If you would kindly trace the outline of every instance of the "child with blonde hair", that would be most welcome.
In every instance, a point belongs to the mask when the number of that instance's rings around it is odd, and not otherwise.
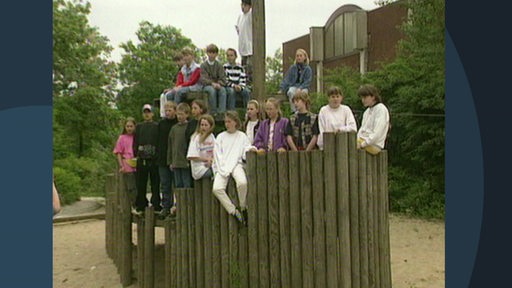
[[[287,142],[291,151],[299,151],[304,150],[309,151],[313,150],[316,146],[317,139],[319,132],[317,115],[309,111],[310,101],[308,94],[304,91],[299,91],[293,97],[293,103],[298,111],[291,116],[286,131]]]
[[[290,103],[292,103],[293,97],[297,92],[303,91],[308,92],[311,84],[312,78],[312,70],[309,64],[309,60],[307,52],[303,49],[297,49],[294,64],[290,66],[280,86],[280,91],[279,89],[278,94],[282,93],[286,93],[288,97]],[[295,112],[296,111],[295,107],[291,104],[292,111]]]
[[[224,121],[226,130],[218,135],[215,142],[214,155],[214,169],[215,173],[212,192],[226,211],[237,219],[241,224],[246,224],[246,213],[247,205],[246,201],[247,191],[247,180],[244,168],[243,160],[245,160],[246,154],[251,145],[247,135],[239,130],[242,126],[237,111],[226,111]],[[226,189],[228,183],[229,177],[233,177],[236,183],[237,190],[240,203],[240,210],[235,206],[227,194]]]
[[[212,166],[213,162],[213,153],[215,142],[215,136],[212,134],[215,127],[215,121],[211,115],[206,114],[199,117],[197,128],[196,132],[192,136],[188,149],[187,158],[191,164],[192,177],[196,180],[213,176]]]
[[[264,120],[260,125],[254,140],[254,147],[261,153],[268,151],[272,151],[283,152],[289,149],[286,138],[285,131],[289,121],[288,119],[282,116],[279,100],[273,97],[269,97],[265,103],[265,111],[268,119]]]
[[[133,148],[136,123],[134,117],[127,117],[123,124],[123,128],[122,133],[119,137],[112,152],[116,155],[119,167],[119,171],[125,185],[125,192],[126,190],[131,203],[133,207],[135,203],[135,198],[137,191],[136,180],[135,182],[136,161]]]

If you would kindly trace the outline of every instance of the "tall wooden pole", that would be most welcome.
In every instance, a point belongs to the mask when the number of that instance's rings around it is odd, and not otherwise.
[[[266,38],[265,33],[265,0],[252,0],[252,18],[253,40],[253,69],[252,74],[253,85],[252,97],[257,99],[261,104],[266,99],[265,90],[265,57]]]

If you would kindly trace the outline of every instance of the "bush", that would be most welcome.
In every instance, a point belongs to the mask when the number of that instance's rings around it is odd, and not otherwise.
[[[72,204],[80,199],[81,181],[80,177],[72,172],[60,167],[55,167],[53,170],[55,178],[55,184],[60,196],[62,206],[63,205]]]

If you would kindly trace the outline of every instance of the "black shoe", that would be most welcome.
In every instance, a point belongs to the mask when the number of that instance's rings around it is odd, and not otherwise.
[[[154,210],[154,211],[158,213],[162,211],[162,207],[159,205],[157,206],[153,206]]]
[[[241,211],[243,217],[245,222],[245,226],[247,226],[248,222],[248,214],[247,209],[245,209]]]
[[[170,209],[162,209],[158,214],[158,218],[162,220],[163,220],[169,216],[170,216]]]

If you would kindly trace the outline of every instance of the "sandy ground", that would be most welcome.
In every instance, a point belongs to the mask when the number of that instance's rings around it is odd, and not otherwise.
[[[91,220],[78,222],[56,223],[53,227],[53,287],[100,288],[122,287],[115,267],[111,259],[107,256],[105,246],[105,220]],[[445,227],[444,222],[413,219],[401,216],[390,215],[390,235],[392,274],[393,287],[402,288],[432,288],[445,286]],[[157,243],[163,243],[163,229],[157,229],[155,238]],[[133,288],[139,287],[135,284],[128,287]]]

